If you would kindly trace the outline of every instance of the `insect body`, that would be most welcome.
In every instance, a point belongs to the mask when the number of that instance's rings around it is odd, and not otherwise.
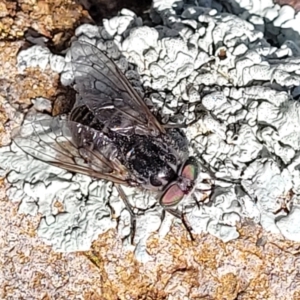
[[[30,130],[25,127],[15,135],[14,141],[24,151],[34,157],[48,163],[73,172],[82,173],[96,178],[109,180],[115,183],[122,197],[128,206],[120,185],[136,186],[156,192],[160,198],[160,204],[168,210],[178,204],[185,196],[191,192],[198,174],[198,164],[195,158],[188,156],[187,139],[179,129],[166,129],[157,120],[117,66],[102,52],[94,46],[85,42],[77,41],[72,44],[70,52],[75,82],[75,88],[78,93],[79,98],[70,115],[68,120],[53,119],[36,122],[29,124]]]

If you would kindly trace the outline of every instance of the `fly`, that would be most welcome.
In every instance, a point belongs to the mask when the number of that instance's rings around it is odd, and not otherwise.
[[[181,202],[184,197],[192,192],[199,173],[199,166],[196,158],[188,156],[188,141],[181,131],[175,128],[165,128],[150,111],[144,102],[112,60],[96,47],[86,42],[78,41],[72,43],[70,51],[75,84],[74,88],[78,92],[79,99],[73,108],[67,120],[61,120],[56,118],[34,122],[24,126],[14,134],[14,141],[24,152],[42,161],[69,171],[80,173],[99,179],[111,181],[115,184],[121,197],[134,220],[134,213],[121,186],[133,186],[152,191],[158,195],[160,205],[167,211],[177,216],[182,217],[176,210],[177,205]]]

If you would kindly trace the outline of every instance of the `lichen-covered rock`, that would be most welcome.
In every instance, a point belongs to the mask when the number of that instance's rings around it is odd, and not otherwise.
[[[140,94],[144,94],[143,86],[152,90],[147,101],[153,111],[161,115],[163,123],[173,122],[191,124],[185,131],[190,141],[190,152],[200,160],[202,169],[194,191],[199,203],[191,206],[193,199],[187,198],[180,206],[190,224],[193,233],[197,234],[209,232],[226,242],[239,236],[236,226],[245,217],[251,218],[272,232],[281,233],[289,238],[293,238],[293,217],[289,218],[289,208],[294,215],[295,209],[288,206],[291,191],[297,194],[300,189],[296,181],[298,171],[289,166],[297,156],[300,149],[299,108],[298,102],[291,97],[292,87],[300,85],[300,57],[285,57],[294,52],[292,43],[284,45],[290,52],[271,46],[253,25],[236,16],[218,12],[214,9],[196,7],[178,2],[176,7],[154,0],[152,17],[159,16],[163,24],[151,27],[145,25],[133,14],[124,10],[120,16],[104,22],[104,27],[83,24],[75,33],[77,39],[89,42],[108,54],[117,64]],[[111,185],[85,178],[45,165],[24,156],[18,149],[13,147],[1,149],[0,166],[7,171],[12,170],[7,177],[10,187],[7,192],[11,199],[22,198],[20,211],[32,214],[41,213],[43,217],[38,233],[59,251],[87,250],[98,234],[118,225],[119,236],[124,237],[129,233],[129,214],[116,193],[111,191]],[[147,253],[147,238],[161,228],[160,232],[168,232],[171,223],[168,218],[161,224],[161,209],[152,195],[133,189],[127,189],[128,200],[139,211],[144,211],[144,215],[138,216],[135,254],[143,262],[152,259]],[[27,67],[51,68],[61,74],[61,82],[66,85],[74,83],[69,52],[64,58],[53,54],[45,47],[35,46],[19,53],[17,66],[21,72]],[[37,98],[34,103],[36,110],[50,110]],[[22,159],[23,165],[16,168],[15,164]],[[212,182],[216,185],[214,191],[209,190]],[[59,203],[60,211],[55,208]]]
[[[106,52],[117,64],[140,94],[150,96],[144,100],[154,112],[162,116],[162,121],[191,124],[185,131],[190,143],[190,153],[199,159],[202,168],[193,194],[199,201],[198,207],[193,199],[187,198],[181,204],[185,219],[191,227],[195,241],[191,241],[180,220],[169,214],[162,220],[162,210],[153,194],[127,188],[125,192],[138,215],[134,246],[125,239],[130,230],[130,215],[112,184],[51,167],[24,155],[15,145],[10,145],[10,131],[24,120],[23,108],[33,104],[24,122],[30,122],[35,118],[45,118],[54,103],[49,99],[57,87],[54,72],[60,73],[61,82],[67,85],[74,83],[68,56],[58,56],[37,45],[19,54],[20,75],[16,73],[16,54],[19,47],[8,47],[7,43],[1,43],[0,63],[5,67],[1,69],[0,108],[0,143],[7,146],[0,149],[0,200],[1,212],[0,266],[4,275],[1,279],[0,298],[13,299],[67,298],[102,299],[128,298],[171,299],[293,299],[299,298],[298,266],[299,216],[300,173],[299,136],[299,53],[297,36],[279,48],[270,45],[257,30],[278,36],[278,40],[298,16],[289,8],[286,13],[270,1],[243,1],[237,6],[239,17],[219,13],[227,4],[213,1],[197,1],[202,7],[179,1],[154,1],[151,16],[159,25],[146,25],[131,12],[124,10],[118,17],[105,21],[104,27],[84,25],[76,29],[76,38],[87,40]],[[11,16],[13,3],[4,1],[3,16]],[[267,19],[276,20],[280,15],[280,28],[275,28]],[[56,254],[52,250],[64,252],[90,249],[89,252]],[[12,27],[11,32],[30,23],[24,21]],[[47,9],[47,1],[39,1],[39,7]],[[33,1],[20,8],[32,7]],[[53,16],[47,18],[48,29]],[[40,65],[44,70],[31,69]],[[44,245],[39,236],[51,247]],[[48,8],[55,11],[58,5]],[[74,17],[71,11],[67,17]],[[58,24],[64,24],[60,17]]]

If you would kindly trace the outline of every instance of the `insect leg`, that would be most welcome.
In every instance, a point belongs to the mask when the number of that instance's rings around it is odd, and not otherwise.
[[[164,210],[168,212],[174,216],[180,219],[182,219],[181,220],[189,235],[191,240],[194,241],[195,239],[192,234],[192,229],[191,227],[186,220],[184,215],[183,212],[180,212],[176,209],[168,208],[164,207]]]
[[[195,194],[193,192],[192,197],[192,198],[196,205],[199,210],[200,208],[200,206],[197,198]]]
[[[117,189],[119,194],[123,201],[125,205],[127,210],[129,211],[131,219],[130,230],[130,231],[129,235],[124,238],[130,237],[130,241],[133,246],[133,244],[135,235],[136,221],[136,216],[134,212],[133,211],[132,207],[129,202],[128,203],[127,197],[122,188],[120,185],[117,184],[115,185]]]

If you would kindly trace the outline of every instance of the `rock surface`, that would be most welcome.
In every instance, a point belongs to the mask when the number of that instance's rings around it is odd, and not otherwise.
[[[181,223],[170,220],[157,232],[159,217],[149,212],[139,220],[135,250],[121,242],[121,238],[128,225],[128,217],[123,205],[111,184],[93,182],[90,178],[47,167],[23,155],[15,148],[9,148],[11,130],[22,122],[24,110],[30,108],[29,117],[36,113],[43,118],[51,106],[59,112],[67,91],[59,82],[59,73],[64,84],[73,82],[67,62],[43,48],[39,38],[37,46],[22,52],[15,58],[24,41],[1,42],[0,63],[6,67],[0,70],[2,87],[0,91],[0,142],[2,146],[0,161],[1,248],[0,261],[4,276],[0,276],[1,298],[6,299],[216,299],[296,299],[300,298],[298,250],[299,246],[298,216],[299,172],[297,168],[299,147],[298,118],[298,103],[290,97],[291,86],[299,86],[299,61],[293,47],[275,48],[265,42],[262,35],[242,19],[201,8],[186,7],[182,12],[183,20],[177,13],[182,7],[179,2],[172,9],[170,3],[154,1],[153,19],[160,18],[164,25],[156,28],[142,26],[141,20],[125,9],[119,17],[108,20],[100,31],[88,24],[75,30],[78,37],[92,39],[114,56],[122,70],[138,66],[126,76],[143,92],[141,85],[155,89],[150,97],[156,110],[164,116],[166,123],[174,114],[177,120],[187,123],[198,120],[187,132],[193,153],[200,156],[216,170],[217,177],[242,179],[243,189],[231,184],[216,183],[216,189],[212,191],[210,200],[188,214],[188,218],[196,234],[193,243]],[[64,2],[59,6],[50,6],[51,1],[34,1],[15,13],[10,3],[5,3],[9,17],[17,26],[20,15],[27,20],[21,24],[36,24],[37,31],[45,35],[45,25],[49,31],[48,38],[54,39],[50,32],[62,29],[60,24],[66,22],[70,28],[75,28],[80,17],[86,13],[73,2]],[[139,208],[146,209],[155,200],[151,196],[128,190],[129,195]],[[101,199],[105,199],[109,196],[117,217],[122,221],[116,230],[116,219],[109,217]],[[33,11],[46,7],[45,19],[41,9],[38,19]],[[18,35],[7,29],[4,39]],[[53,22],[56,9],[63,11],[58,13],[59,23]],[[86,251],[73,253],[56,253],[52,250],[67,251]],[[24,35],[25,26],[19,29],[19,38]],[[250,86],[253,80],[260,82],[262,86]],[[195,83],[193,88],[185,89],[189,82]],[[126,61],[120,59],[120,52],[126,56]],[[201,104],[200,115],[197,106],[200,100]],[[203,107],[208,113],[202,116]],[[44,245],[45,240],[53,246]],[[197,22],[206,25],[198,27]]]

